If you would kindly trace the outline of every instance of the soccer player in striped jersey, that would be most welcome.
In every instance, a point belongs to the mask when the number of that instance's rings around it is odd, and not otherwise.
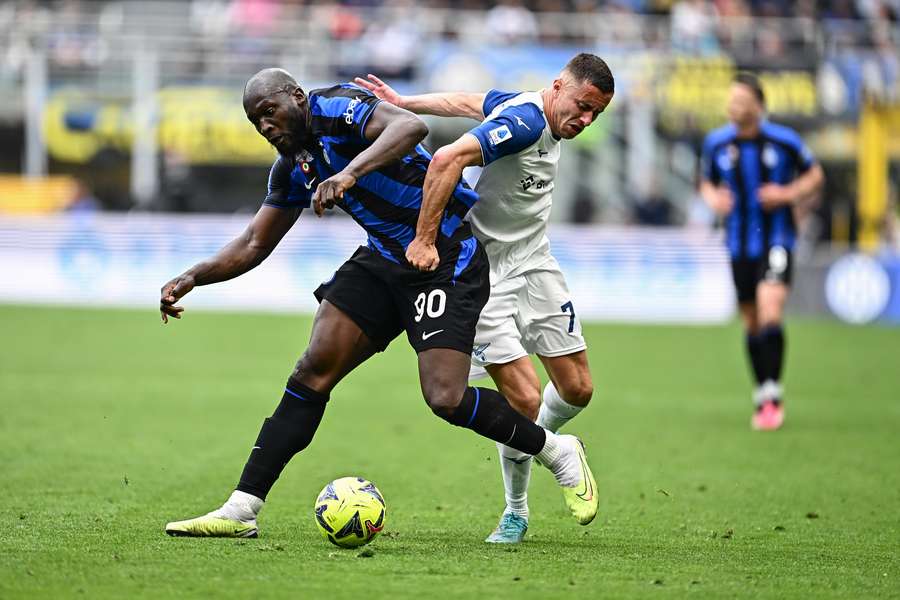
[[[811,199],[823,185],[824,172],[795,130],[765,120],[765,97],[760,83],[754,75],[742,72],[734,80],[730,90],[727,108],[730,123],[710,133],[703,144],[701,194],[712,209],[724,218],[727,242],[740,312],[746,331],[746,349],[757,385],[753,395],[755,407],[750,426],[758,430],[777,430],[784,420],[783,392],[780,384],[785,348],[783,313],[792,277],[792,253],[796,237],[794,207]]]
[[[264,422],[234,492],[222,507],[201,517],[166,524],[167,534],[189,536],[257,537],[257,516],[267,495],[289,460],[311,442],[333,389],[350,372],[404,332],[417,353],[421,387],[425,400],[437,416],[495,441],[501,441],[547,465],[558,481],[570,511],[580,521],[593,519],[597,509],[594,482],[579,439],[544,430],[514,410],[498,391],[468,386],[469,360],[477,318],[489,295],[489,268],[484,250],[463,218],[478,196],[457,177],[448,191],[451,198],[439,219],[439,232],[434,243],[442,266],[426,274],[413,267],[410,261],[430,156],[419,144],[428,129],[417,116],[380,100],[364,89],[348,83],[305,93],[290,74],[280,69],[265,69],[250,79],[245,87],[243,103],[247,117],[280,154],[270,172],[267,197],[245,232],[210,259],[200,263],[162,286],[160,305],[163,321],[180,316],[183,309],[175,304],[194,287],[235,278],[261,263],[295,222],[304,208],[313,207],[317,214],[335,205],[345,210],[368,233],[368,242],[314,292],[321,305],[314,320],[309,345],[292,372],[274,414]]]
[[[476,237],[484,244],[491,267],[491,296],[479,319],[472,359],[474,373],[485,368],[505,397],[520,412],[553,432],[576,416],[591,400],[593,385],[580,324],[563,273],[552,254],[546,233],[562,140],[574,138],[606,109],[614,94],[614,79],[605,61],[591,54],[580,54],[573,58],[550,87],[534,92],[441,93],[402,97],[376,77],[355,80],[386,100],[417,113],[469,117],[483,122],[453,143],[437,151],[429,169],[422,215],[412,247],[421,250],[413,264],[427,268],[440,267],[435,226],[441,211],[452,200],[450,190],[465,166],[483,166],[475,189],[481,198],[468,215]],[[524,538],[528,525],[527,489],[531,471],[531,457],[505,444],[497,442],[505,491],[506,507],[495,530],[485,540],[490,543],[518,543]],[[537,354],[551,379],[543,390],[528,354]]]

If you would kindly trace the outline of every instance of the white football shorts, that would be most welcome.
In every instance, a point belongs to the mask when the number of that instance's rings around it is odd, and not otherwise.
[[[586,348],[581,326],[564,277],[557,261],[548,254],[537,266],[495,281],[493,273],[490,298],[481,313],[477,325],[472,357],[473,370],[471,376],[482,376],[485,365],[507,363],[529,354],[553,357],[575,353]]]

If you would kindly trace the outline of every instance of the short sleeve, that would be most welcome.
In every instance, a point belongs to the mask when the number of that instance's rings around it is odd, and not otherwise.
[[[704,142],[701,157],[701,173],[702,179],[717,185],[721,182],[721,176],[714,156],[716,149],[716,145],[709,135]]]
[[[308,208],[311,203],[311,199],[314,188],[312,180],[308,182],[303,174],[302,168],[295,168],[291,161],[280,155],[275,161],[270,171],[266,197],[263,204],[279,208]]]
[[[482,123],[468,132],[477,139],[482,149],[483,165],[485,166],[505,156],[517,153],[534,144],[541,136],[546,123],[539,108],[530,102],[525,104],[507,107],[496,117]]]
[[[487,92],[483,105],[483,113],[486,118],[491,113],[492,113],[497,106],[519,94],[507,92],[494,89],[492,89]]]
[[[367,90],[350,84],[333,88],[315,96],[311,105],[313,119],[317,120],[319,125],[323,131],[332,136],[354,138],[358,140],[365,140],[365,127],[381,100]]]
[[[811,150],[798,136],[797,157],[797,164],[798,172],[804,173],[810,169],[816,162],[816,158]]]

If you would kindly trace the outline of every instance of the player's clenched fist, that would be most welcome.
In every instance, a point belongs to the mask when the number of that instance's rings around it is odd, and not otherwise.
[[[180,313],[184,311],[183,307],[175,305],[178,300],[192,290],[195,285],[194,277],[184,274],[173,279],[164,285],[161,289],[160,308],[161,316],[163,323],[167,323],[170,316],[177,319],[181,318]]]
[[[332,208],[336,201],[343,198],[344,193],[356,185],[357,179],[352,175],[347,174],[343,172],[340,172],[321,182],[317,187],[312,199],[313,207],[317,216],[322,216],[324,210]]]
[[[434,243],[428,243],[423,241],[418,238],[414,238],[407,248],[406,253],[406,257],[409,263],[415,268],[421,271],[434,271],[439,266],[439,255]]]
[[[728,215],[732,210],[734,206],[734,202],[731,191],[726,186],[720,186],[715,189],[715,193],[712,198],[711,203],[711,207],[716,214],[722,216]]]

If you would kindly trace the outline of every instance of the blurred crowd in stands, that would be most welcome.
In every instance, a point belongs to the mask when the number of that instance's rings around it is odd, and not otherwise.
[[[121,53],[110,41],[110,34],[134,33],[146,28],[154,42],[183,64],[185,73],[215,70],[208,64],[221,54],[270,57],[286,52],[301,53],[300,43],[335,40],[353,45],[353,53],[365,55],[377,72],[394,79],[415,79],[416,60],[423,40],[457,40],[464,43],[609,45],[626,50],[656,49],[698,55],[730,54],[743,64],[793,67],[825,52],[835,53],[842,46],[866,49],[896,57],[900,0],[630,0],[428,0],[419,3],[412,0],[194,0],[187,2],[140,0],[95,1],[79,0],[14,0],[0,3],[0,71],[21,69],[31,37],[45,35],[53,67],[74,70],[98,66]],[[824,49],[820,35],[824,30],[833,42]]]

